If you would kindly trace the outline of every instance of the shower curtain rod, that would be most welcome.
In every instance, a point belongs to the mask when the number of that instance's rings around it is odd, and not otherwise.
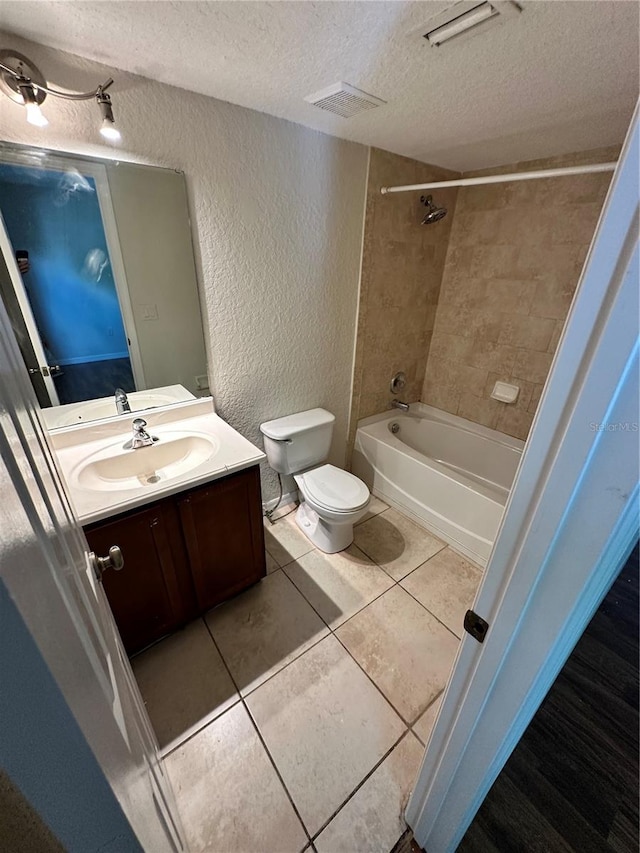
[[[478,185],[527,180],[612,171],[616,168],[616,161],[589,165],[551,169],[535,171],[477,177],[461,178],[453,180],[427,183],[386,187],[381,187],[380,194],[385,194],[403,192]]]

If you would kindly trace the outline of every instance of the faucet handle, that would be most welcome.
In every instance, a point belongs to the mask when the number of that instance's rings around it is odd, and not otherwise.
[[[140,418],[135,418],[132,423],[133,430],[137,432],[141,432],[145,430],[147,423],[144,419]]]

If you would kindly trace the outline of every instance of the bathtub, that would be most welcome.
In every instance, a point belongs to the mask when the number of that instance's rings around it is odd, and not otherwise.
[[[524,442],[421,403],[415,403],[407,414],[394,410],[360,421],[357,428],[352,465],[353,472],[365,481],[374,494],[396,508],[482,566],[487,563],[521,456]]]

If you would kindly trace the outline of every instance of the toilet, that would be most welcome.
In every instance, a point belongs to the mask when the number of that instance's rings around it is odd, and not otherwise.
[[[259,428],[264,437],[265,451],[270,467],[279,473],[293,475],[299,490],[301,501],[295,517],[298,526],[316,547],[326,553],[333,553],[345,550],[353,541],[353,527],[366,513],[371,494],[364,482],[352,474],[325,462],[329,452],[335,416],[325,409],[316,408],[263,423]]]

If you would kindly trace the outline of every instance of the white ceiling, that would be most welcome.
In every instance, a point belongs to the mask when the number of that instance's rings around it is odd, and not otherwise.
[[[523,13],[465,39],[432,49],[422,37],[429,20],[453,4],[439,0],[367,2],[237,2],[115,2],[111,0],[54,2],[4,0],[0,5],[0,27],[18,35],[138,74],[278,116],[325,132],[461,171],[615,144],[622,140],[638,95],[639,41],[639,3],[634,0],[521,0]],[[320,110],[302,98],[339,81],[346,81],[389,102],[384,106],[346,120]],[[112,91],[117,104],[117,84]]]

